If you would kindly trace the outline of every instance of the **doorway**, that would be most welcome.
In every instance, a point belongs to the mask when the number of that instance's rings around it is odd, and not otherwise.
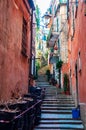
[[[78,68],[77,63],[76,61],[75,68],[75,73],[76,85],[76,106],[78,109],[79,105],[79,101],[78,88]]]

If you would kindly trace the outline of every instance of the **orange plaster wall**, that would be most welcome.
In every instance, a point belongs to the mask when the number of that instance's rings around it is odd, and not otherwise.
[[[15,96],[20,96],[23,94],[28,92],[28,75],[29,71],[28,66],[29,66],[28,61],[28,59],[24,57],[21,53],[21,49],[22,35],[22,24],[23,14],[20,9],[16,9],[15,4],[14,6],[13,0],[1,0],[0,5],[0,100],[8,100],[12,97],[13,93]],[[28,37],[28,47],[30,43],[30,34]],[[28,15],[27,17],[29,18],[30,16]],[[28,32],[29,34],[29,29]]]
[[[74,37],[72,41],[69,39],[68,43],[69,45],[69,51],[70,49],[70,45],[71,47],[71,52],[69,54],[69,61],[70,67],[72,71],[72,87],[74,92],[76,90],[76,86],[75,71],[75,67],[76,59],[77,61],[78,69],[79,67],[79,62],[78,64],[79,54],[78,56],[80,50],[81,66],[81,74],[79,73],[79,69],[78,70],[78,85],[79,97],[79,101],[82,102],[86,102],[86,16],[84,16],[84,12],[86,8],[86,4],[84,4],[84,3],[80,1],[79,3],[77,17],[75,20],[75,33]],[[71,24],[72,23],[69,23],[69,27]],[[71,35],[71,32],[70,33]]]

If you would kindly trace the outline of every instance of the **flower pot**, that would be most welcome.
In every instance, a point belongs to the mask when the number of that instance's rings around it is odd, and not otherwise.
[[[20,113],[19,111],[15,111],[11,110],[10,111],[4,108],[5,109],[0,110],[0,130],[8,130],[6,129],[11,130],[13,130],[15,122],[14,124],[15,121],[13,121],[14,117]]]
[[[68,91],[65,92],[66,95],[70,95],[70,92]]]
[[[9,121],[13,120],[14,117],[20,113],[20,111],[10,110],[12,109],[9,110],[5,109],[1,109],[3,110],[0,110],[0,120],[7,121]]]
[[[0,122],[0,130],[13,130],[13,127],[12,123]]]

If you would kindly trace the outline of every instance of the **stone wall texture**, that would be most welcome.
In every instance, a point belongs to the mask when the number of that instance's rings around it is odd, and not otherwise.
[[[21,53],[22,33],[22,23],[24,15],[19,8],[16,8],[14,1],[15,0],[1,0],[0,3],[0,100],[9,100],[12,96],[15,97],[20,96],[25,93],[27,93],[28,89],[28,74],[29,72],[28,67],[29,69],[28,59],[24,57]],[[30,46],[30,38],[29,29],[28,31],[28,35],[29,33],[28,40],[28,46]],[[26,15],[27,17],[27,14]],[[28,52],[29,54],[29,51]]]

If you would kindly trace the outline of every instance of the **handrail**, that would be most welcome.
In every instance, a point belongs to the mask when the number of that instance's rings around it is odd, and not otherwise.
[[[5,120],[0,120],[0,123],[7,123],[7,124],[12,122],[19,118],[23,115],[29,111],[42,101],[43,100],[40,100],[38,101],[33,105],[21,113],[19,115],[15,116],[14,117],[11,121]]]
[[[17,116],[16,115],[12,121],[20,117],[33,108],[43,100],[39,100],[39,101],[27,109]]]

